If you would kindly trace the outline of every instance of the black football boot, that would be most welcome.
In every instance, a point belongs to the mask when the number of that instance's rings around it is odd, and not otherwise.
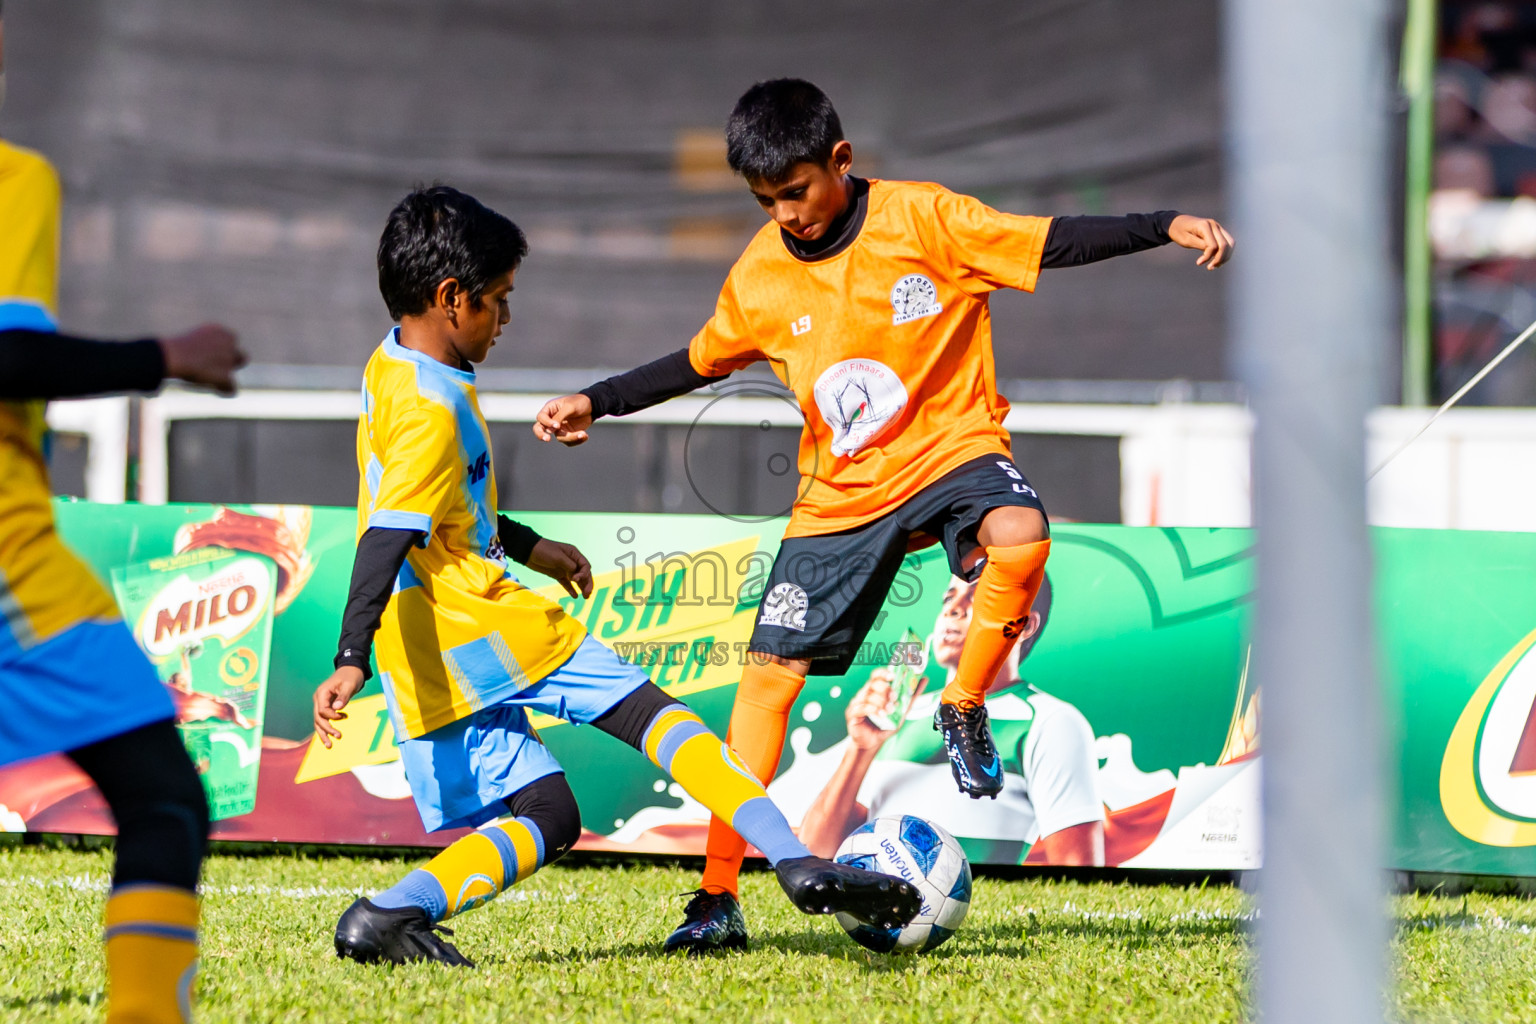
[[[983,704],[977,704],[964,707],[956,704],[940,703],[934,717],[934,728],[941,732],[954,778],[961,792],[976,800],[984,796],[995,800],[1003,787],[1003,774],[1001,761],[991,735],[988,712]]]
[[[378,907],[366,898],[360,898],[351,905],[338,921],[334,941],[338,957],[348,957],[363,963],[389,962],[396,964],[426,960],[472,968],[476,965],[457,950],[455,946],[439,937],[437,933],[452,935],[452,929],[432,923],[427,913],[419,907],[388,909]]]
[[[781,860],[774,866],[779,883],[794,905],[806,914],[847,913],[861,922],[880,929],[900,928],[908,924],[921,909],[921,896],[912,884],[894,876],[871,871],[812,856]]]
[[[692,898],[686,907],[684,922],[669,935],[664,944],[664,952],[685,951],[691,955],[726,949],[746,949],[748,941],[748,934],[738,901],[729,893],[715,894],[701,888],[690,894]]]

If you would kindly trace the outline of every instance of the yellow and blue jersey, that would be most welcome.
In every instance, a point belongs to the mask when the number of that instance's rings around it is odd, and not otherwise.
[[[45,407],[42,401],[0,401],[0,666],[7,663],[82,622],[114,620],[119,616],[110,594],[89,568],[67,549],[56,533],[50,502],[51,495],[45,458]],[[36,153],[0,142],[0,273],[0,328],[54,331],[61,189],[50,163]]]
[[[398,734],[416,738],[495,704],[534,685],[570,658],[585,637],[585,629],[556,603],[524,587],[509,571],[497,534],[496,491],[488,431],[478,406],[473,371],[455,369],[399,344],[397,327],[386,337],[365,368],[357,446],[360,479],[358,536],[371,527],[417,530],[426,535],[423,543],[408,554],[375,638],[375,655]]]

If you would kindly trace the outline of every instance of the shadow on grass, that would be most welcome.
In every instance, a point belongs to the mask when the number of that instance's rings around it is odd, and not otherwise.
[[[747,950],[723,950],[691,956],[663,952],[660,939],[653,942],[628,942],[605,947],[572,949],[561,951],[543,951],[530,956],[507,958],[507,963],[576,964],[607,960],[648,960],[693,963],[727,962],[740,957],[771,949],[793,954],[853,961],[863,960],[874,955],[848,940],[824,930],[810,928],[797,932],[771,932],[754,935]]]
[[[38,1009],[45,1007],[58,1007],[68,1005],[93,1005],[96,1001],[94,995],[74,990],[59,990],[48,994],[28,997],[12,997],[0,998],[0,1009],[11,1010]]]
[[[1118,917],[1078,917],[1053,915],[1049,917],[1032,917],[1017,923],[1000,923],[968,928],[963,924],[955,937],[937,952],[942,953],[952,945],[957,953],[973,954],[984,951],[1006,955],[1031,955],[1032,940],[1084,939],[1101,944],[1112,944],[1120,948],[1160,947],[1177,948],[1203,946],[1214,940],[1246,937],[1251,927],[1248,923],[1230,918],[1214,917],[1173,921],[1156,918]]]
[[[747,954],[771,949],[803,956],[845,961],[882,973],[907,971],[922,963],[980,956],[998,956],[1025,960],[1039,955],[1038,941],[1076,937],[1122,949],[1165,947],[1175,949],[1204,946],[1213,940],[1243,938],[1247,926],[1228,917],[1174,921],[1130,918],[1062,919],[1056,916],[1018,923],[1002,923],[971,927],[964,925],[948,943],[921,956],[877,954],[826,928],[811,927],[797,931],[766,932],[753,936]],[[505,963],[575,964],[614,959],[649,960],[683,959],[680,955],[664,953],[659,940],[652,942],[629,942],[605,947],[544,951],[525,957],[507,958]],[[737,950],[703,954],[697,961],[727,960],[744,955]]]

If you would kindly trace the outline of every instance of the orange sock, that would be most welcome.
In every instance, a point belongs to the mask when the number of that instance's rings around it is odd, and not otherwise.
[[[772,781],[778,767],[788,729],[790,712],[805,682],[804,677],[780,664],[748,662],[735,697],[726,742],[765,786]],[[739,873],[747,843],[721,819],[712,816],[707,841],[707,860],[700,887],[714,893],[737,893]]]
[[[1023,545],[987,548],[987,562],[975,588],[970,621],[956,674],[943,691],[940,701],[952,704],[980,704],[1018,639],[1044,577],[1044,567],[1050,550],[1050,540]]]

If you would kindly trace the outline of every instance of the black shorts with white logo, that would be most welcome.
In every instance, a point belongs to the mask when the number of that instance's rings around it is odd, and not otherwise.
[[[973,580],[980,574],[983,562],[963,570],[962,559],[978,545],[976,534],[983,516],[994,507],[1023,506],[1046,513],[1037,493],[1007,456],[994,455],[972,460],[940,478],[891,513],[861,527],[833,534],[786,538],[782,542],[765,587],[748,650],[793,659],[810,659],[812,675],[841,675],[847,671],[892,589],[915,532],[938,538],[945,548],[952,574]]]

